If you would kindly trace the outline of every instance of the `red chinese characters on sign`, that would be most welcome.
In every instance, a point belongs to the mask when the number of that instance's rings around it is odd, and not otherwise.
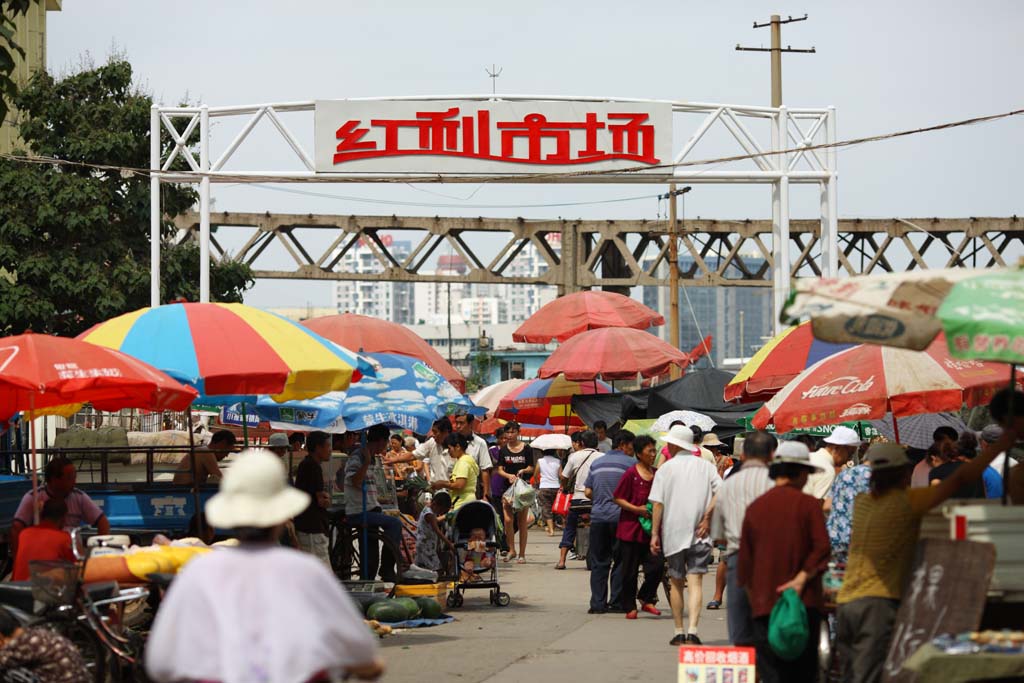
[[[336,129],[335,137],[338,141],[333,158],[334,165],[361,159],[418,155],[438,155],[503,162],[546,165],[583,164],[605,161],[626,161],[650,165],[661,163],[655,152],[656,132],[648,113],[608,112],[603,120],[595,113],[587,113],[583,121],[549,121],[543,113],[528,113],[519,121],[498,120],[492,126],[490,110],[482,109],[470,115],[462,115],[458,106],[442,111],[416,111],[414,119],[370,119],[368,127],[362,120],[349,120]],[[403,146],[400,131],[406,128],[415,129],[417,144]],[[383,144],[365,137],[374,129],[383,132]],[[605,130],[610,138],[610,147],[601,147],[598,132]],[[573,131],[580,131],[583,135],[572,136]]]

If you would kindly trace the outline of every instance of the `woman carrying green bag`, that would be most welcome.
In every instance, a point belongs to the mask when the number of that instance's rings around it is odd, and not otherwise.
[[[823,606],[821,574],[826,569],[830,554],[830,546],[820,501],[801,492],[810,473],[820,469],[811,463],[807,446],[790,440],[780,445],[768,470],[775,486],[750,504],[745,515],[738,554],[738,582],[748,593],[753,617],[758,672],[763,683],[792,682],[812,683],[818,680],[817,653]]]

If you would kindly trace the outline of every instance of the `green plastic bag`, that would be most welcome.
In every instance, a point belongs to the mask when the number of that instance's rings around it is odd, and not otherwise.
[[[650,535],[652,527],[652,517],[639,517],[639,523],[644,532]],[[653,509],[653,504],[649,501],[646,506],[646,508],[650,513]]]
[[[809,628],[806,610],[800,597],[793,588],[786,589],[773,608],[769,619],[768,640],[770,646],[777,656],[786,661],[794,661],[802,654],[806,647],[809,637]]]

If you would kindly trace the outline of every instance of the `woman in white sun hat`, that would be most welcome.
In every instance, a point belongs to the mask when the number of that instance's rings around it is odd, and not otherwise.
[[[174,580],[157,615],[146,649],[146,671],[154,681],[240,683],[302,683],[331,680],[334,675],[350,675],[365,679],[377,679],[383,671],[374,638],[358,610],[331,572],[315,557],[277,544],[284,523],[308,507],[309,495],[288,485],[282,461],[267,450],[251,450],[241,455],[235,465],[226,471],[219,493],[206,502],[205,513],[211,526],[231,530],[241,540],[239,547],[220,549],[191,561]]]

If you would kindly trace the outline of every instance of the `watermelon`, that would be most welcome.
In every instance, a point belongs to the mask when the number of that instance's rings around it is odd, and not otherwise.
[[[396,623],[404,621],[408,618],[408,611],[406,606],[400,604],[395,600],[384,600],[372,604],[366,614],[369,619],[378,621],[382,623]]]
[[[414,598],[415,601],[421,609],[421,617],[427,619],[436,619],[440,617],[442,612],[442,608],[438,601],[433,598],[424,596]]]
[[[371,594],[363,593],[359,593],[357,594],[352,594],[353,599],[359,604],[364,614],[368,614],[370,607],[377,603],[388,599],[386,594],[378,593]]]
[[[401,597],[392,599],[392,602],[400,605],[407,610],[407,614],[406,619],[414,619],[419,617],[421,613],[421,608],[417,601],[408,597]]]

